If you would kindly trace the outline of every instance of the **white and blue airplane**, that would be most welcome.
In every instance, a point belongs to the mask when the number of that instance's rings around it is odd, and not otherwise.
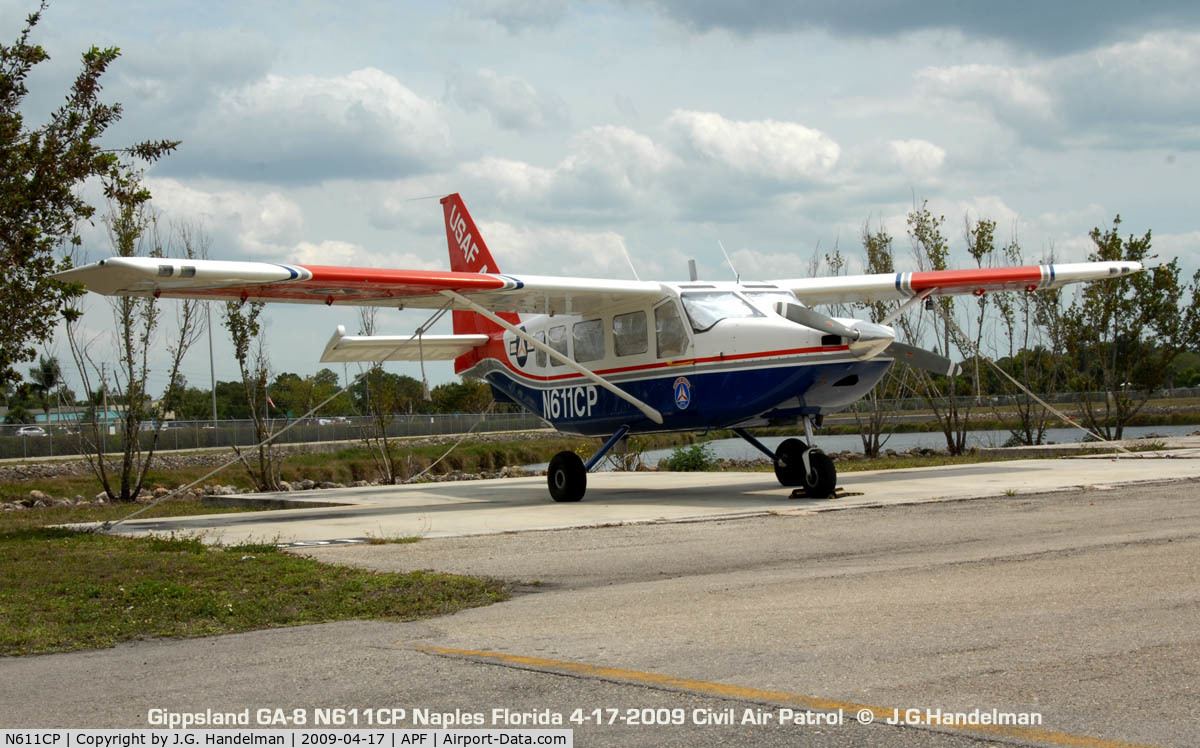
[[[781,485],[804,487],[811,496],[832,494],[838,477],[832,459],[814,445],[813,430],[825,415],[842,409],[866,395],[897,359],[940,374],[956,374],[957,366],[942,356],[897,342],[895,329],[887,324],[827,316],[811,308],[818,305],[894,300],[902,302],[889,320],[931,296],[1056,288],[1069,283],[1111,278],[1142,270],[1137,262],[1102,262],[738,282],[661,282],[502,274],[458,194],[442,197],[451,268],[449,272],[158,258],[111,258],[56,274],[57,279],[83,284],[100,294],[453,310],[452,335],[348,336],[340,326],[326,347],[321,361],[454,360],[456,373],[489,381],[497,400],[518,403],[564,433],[609,437],[587,462],[568,450],[555,455],[548,468],[548,488],[554,501],[580,501],[586,490],[587,474],[626,434],[729,428],[772,459]],[[772,452],[746,429],[800,423],[806,439],[787,438]]]

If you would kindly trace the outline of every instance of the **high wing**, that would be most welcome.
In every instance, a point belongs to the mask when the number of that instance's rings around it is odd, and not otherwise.
[[[790,279],[772,281],[777,285],[789,289],[806,305],[903,300],[925,293],[936,296],[1019,290],[1029,291],[1059,287],[1071,283],[1121,276],[1140,271],[1143,267],[1139,262],[1123,261],[1119,262],[1098,262],[919,272]]]
[[[304,303],[353,306],[387,306],[405,308],[438,308],[450,301],[442,292],[451,290],[494,312],[538,314],[588,314],[619,304],[656,301],[668,295],[657,282],[515,275],[494,273],[360,268],[164,258],[115,257],[54,274],[59,281],[85,284],[89,290],[106,295],[129,295],[220,300]]]

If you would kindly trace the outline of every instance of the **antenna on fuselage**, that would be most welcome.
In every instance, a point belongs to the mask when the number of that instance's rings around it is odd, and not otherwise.
[[[694,259],[688,259],[689,281],[694,282],[698,280],[698,275],[696,263]]]
[[[740,283],[740,276],[733,264],[720,239],[718,239],[718,244],[725,258],[726,262],[735,276],[735,283]]]
[[[640,277],[637,272],[627,248],[622,237],[618,236],[617,238],[622,251],[631,269],[636,280],[640,281]]]

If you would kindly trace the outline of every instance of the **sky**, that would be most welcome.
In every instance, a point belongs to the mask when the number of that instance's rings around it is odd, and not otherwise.
[[[1123,234],[1151,231],[1160,257],[1177,257],[1189,274],[1200,266],[1200,215],[1196,185],[1200,144],[1200,3],[1030,0],[996,3],[811,0],[613,0],[609,2],[466,0],[459,2],[122,2],[53,0],[33,36],[53,56],[31,78],[26,116],[38,123],[59,103],[88,46],[118,46],[123,54],[105,76],[104,99],[123,103],[123,120],[105,136],[112,147],[148,138],[182,140],[179,151],[146,172],[162,224],[200,227],[208,238],[210,258],[398,268],[447,268],[448,258],[438,196],[460,192],[503,272],[632,278],[624,247],[641,279],[682,280],[693,257],[705,279],[732,279],[717,242],[721,242],[744,280],[803,276],[815,256],[837,249],[861,272],[863,224],[892,233],[899,269],[914,268],[905,215],[924,200],[943,217],[954,255],[965,265],[964,222],[994,219],[1001,244],[1017,238],[1028,260],[1085,261],[1090,231],[1121,215]],[[336,325],[358,330],[357,310],[276,304],[267,308],[268,346],[273,370],[312,374]],[[92,296],[83,326],[98,348],[109,344],[111,319],[103,299]],[[34,2],[0,0],[0,39],[14,40]],[[426,314],[383,310],[377,320],[379,334],[409,334]],[[190,384],[209,386],[209,349],[203,339],[183,365]],[[214,327],[216,379],[237,377],[226,331]],[[87,260],[111,255],[102,225],[84,231]],[[455,379],[449,362],[426,365],[431,385]],[[66,360],[70,353],[61,334],[46,349]],[[416,365],[388,364],[396,372],[420,376]]]

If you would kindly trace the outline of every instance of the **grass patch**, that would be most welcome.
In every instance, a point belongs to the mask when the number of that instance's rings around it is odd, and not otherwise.
[[[367,545],[402,544],[411,544],[419,542],[423,539],[419,536],[376,536],[367,533]]]
[[[504,600],[509,594],[501,581],[427,572],[380,573],[326,564],[288,553],[266,543],[212,548],[193,536],[133,538],[77,532],[44,524],[69,521],[115,519],[129,512],[128,506],[34,510],[0,515],[0,655],[19,655],[108,647],[120,642],[155,637],[194,637],[338,620],[377,618],[410,621]],[[156,508],[173,514],[208,513],[212,508],[183,500]]]

